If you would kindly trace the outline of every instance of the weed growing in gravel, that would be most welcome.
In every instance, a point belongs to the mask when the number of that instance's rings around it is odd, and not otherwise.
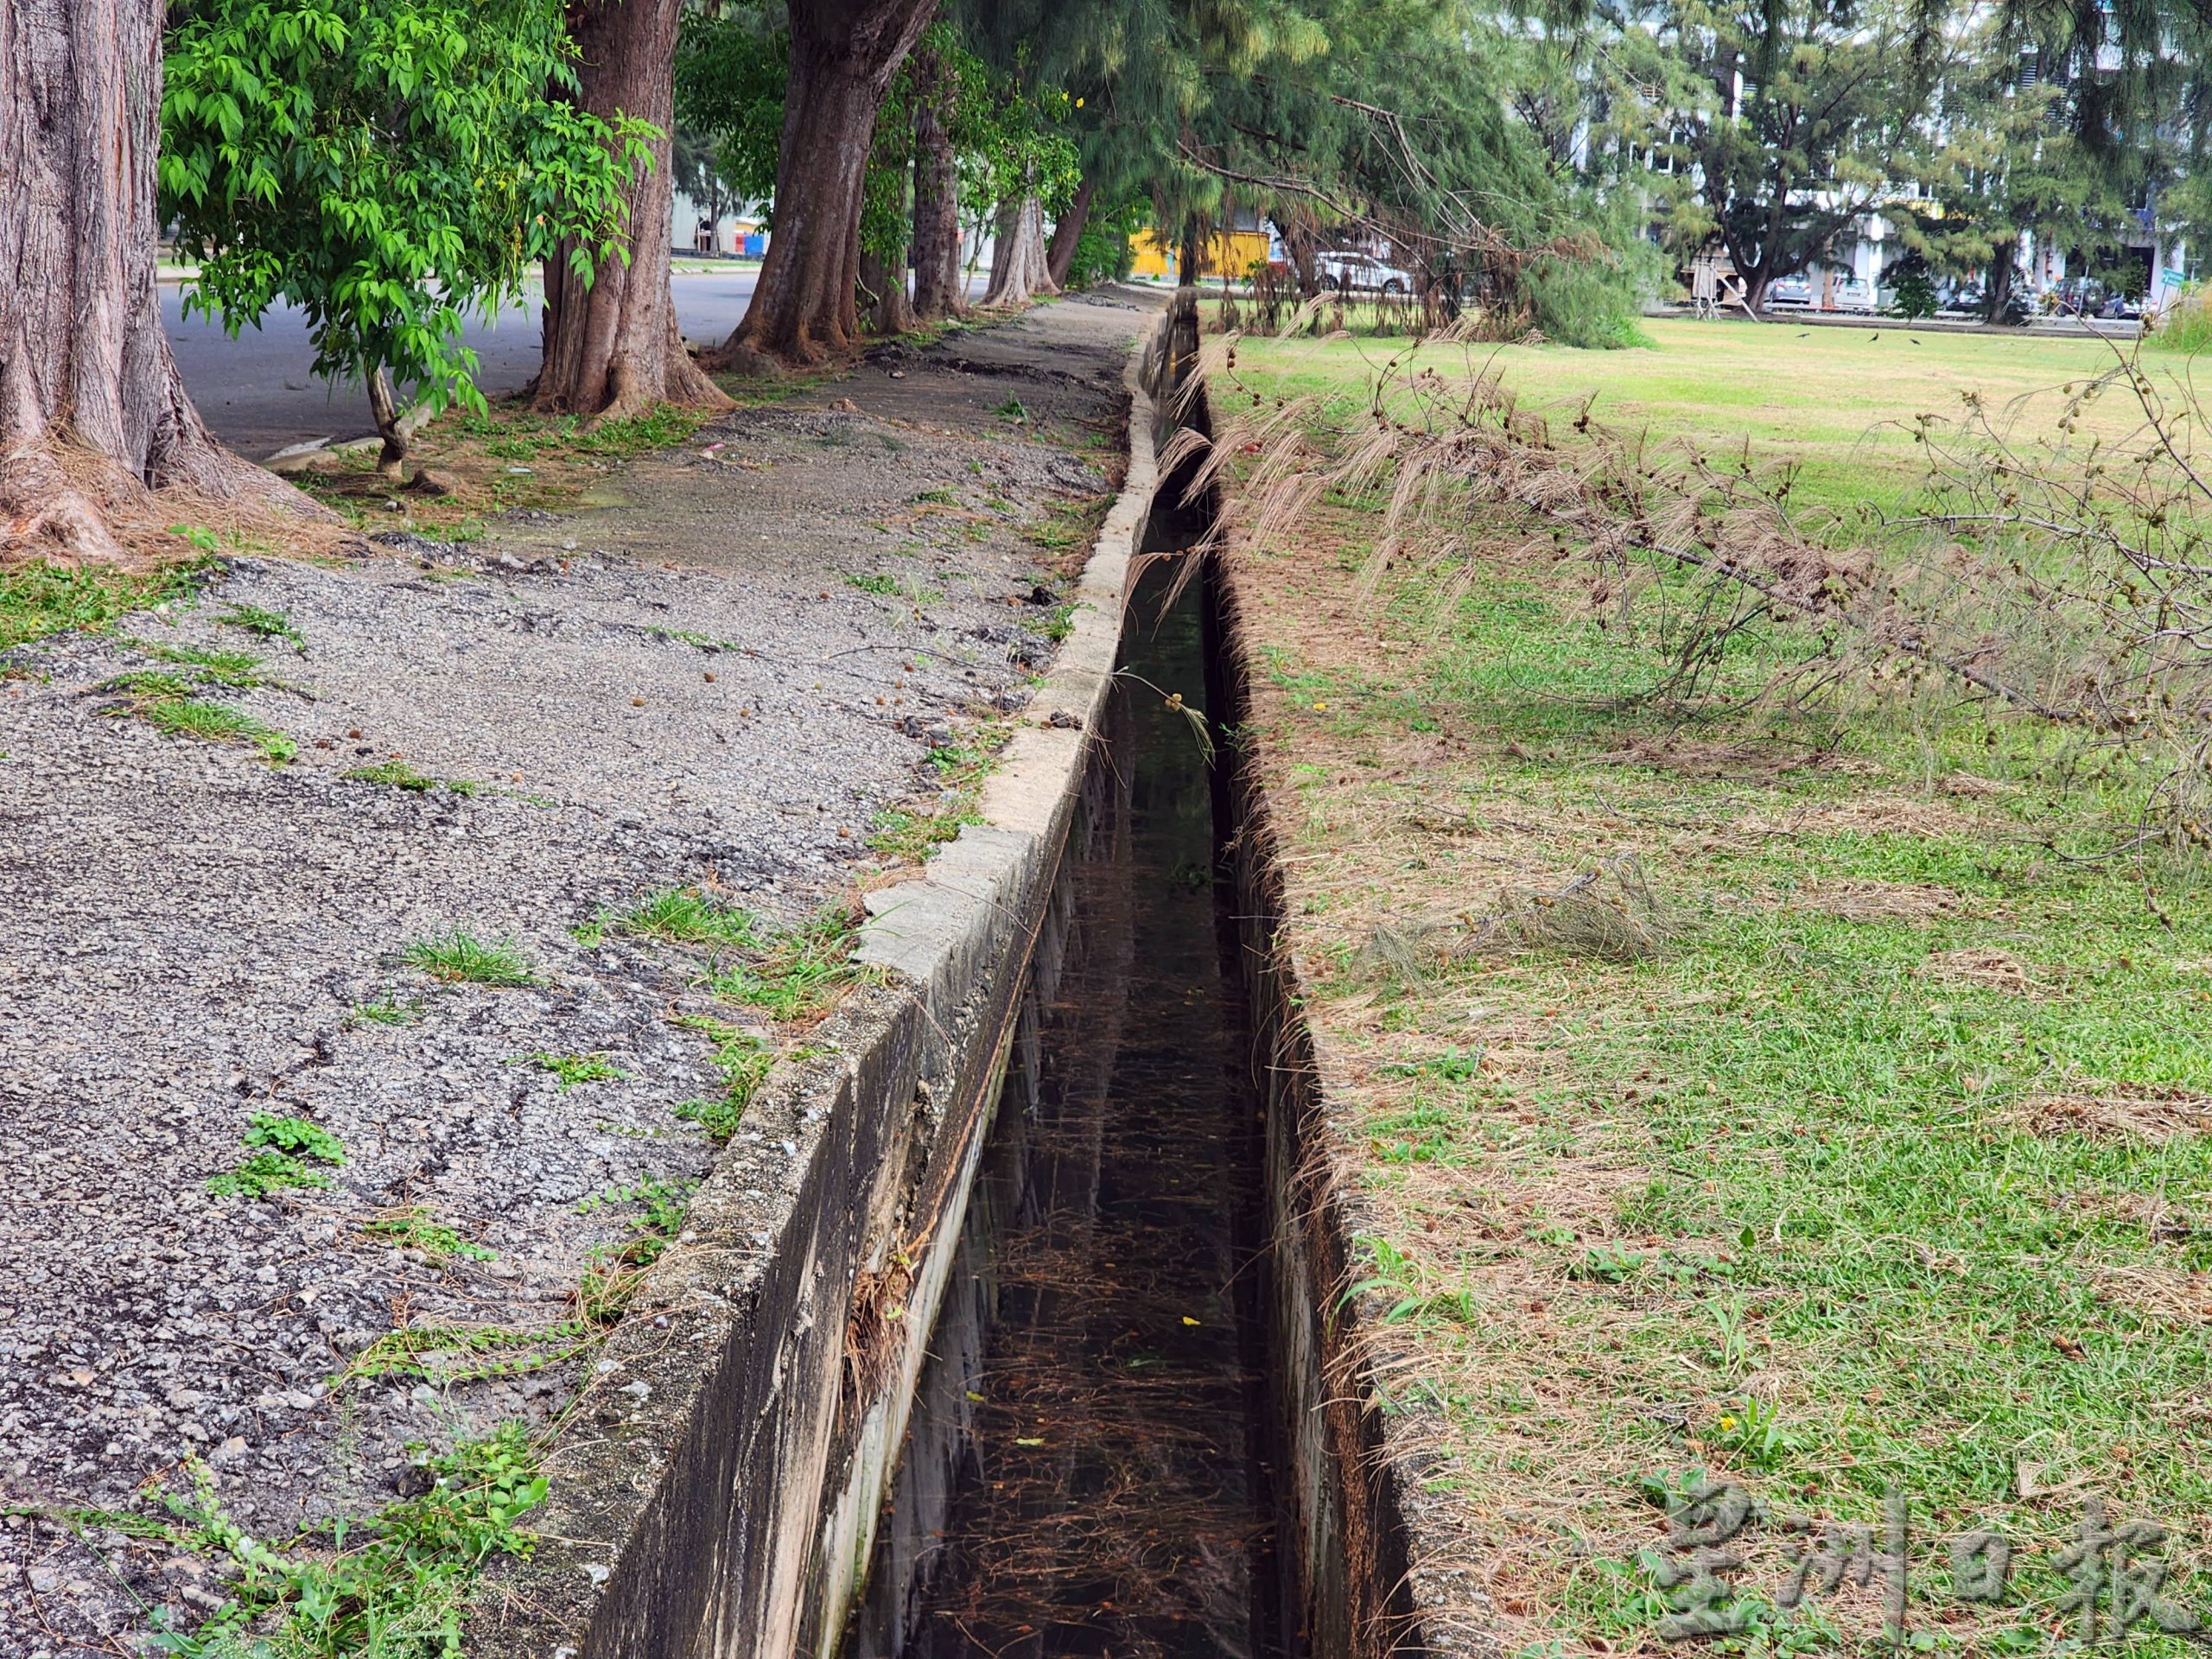
[[[932,848],[957,836],[963,825],[982,822],[978,802],[983,783],[995,767],[1009,730],[1002,721],[984,722],[962,741],[932,749],[927,761],[939,779],[938,798],[934,807],[908,806],[886,809],[876,817],[868,843],[871,850],[899,861],[925,861]]]
[[[603,1054],[567,1055],[540,1051],[526,1057],[529,1062],[556,1076],[563,1091],[588,1082],[626,1079],[628,1074],[607,1061]]]
[[[256,1538],[223,1509],[207,1471],[195,1465],[195,1491],[190,1498],[172,1497],[171,1506],[211,1548],[226,1554],[239,1567],[231,1601],[190,1635],[162,1628],[153,1637],[156,1649],[188,1659],[238,1659],[280,1655],[285,1659],[339,1659],[339,1656],[374,1656],[376,1659],[448,1659],[461,1653],[462,1619],[470,1588],[481,1567],[499,1556],[527,1556],[534,1541],[516,1522],[544,1501],[548,1485],[523,1425],[508,1422],[485,1440],[461,1442],[443,1456],[416,1455],[433,1483],[423,1494],[396,1502],[364,1522],[336,1521],[280,1547]]]
[[[304,636],[283,613],[251,605],[232,603],[226,606],[222,613],[214,620],[220,625],[234,626],[261,638],[283,639],[303,656],[308,649]]]
[[[582,1203],[578,1211],[587,1214],[612,1203],[637,1203],[643,1211],[626,1219],[632,1236],[620,1247],[601,1247],[593,1252],[578,1289],[578,1307],[585,1319],[595,1325],[611,1325],[620,1319],[632,1300],[645,1268],[652,1264],[679,1236],[695,1182],[667,1182],[649,1177],[632,1186],[619,1188]]]
[[[510,988],[533,986],[539,982],[525,959],[510,939],[487,944],[458,927],[446,934],[410,942],[400,952],[401,962],[447,982],[471,982]]]
[[[771,931],[755,943],[755,958],[709,975],[708,983],[717,995],[766,1010],[777,1020],[790,1021],[817,1013],[854,976],[850,956],[854,928],[850,916],[842,906],[832,905],[794,928]]]
[[[726,1086],[723,1097],[717,1100],[697,1099],[685,1102],[674,1108],[677,1118],[697,1123],[716,1143],[727,1141],[734,1133],[751,1099],[776,1058],[773,1049],[743,1029],[706,1016],[689,1015],[677,1018],[677,1025],[704,1033],[714,1046],[709,1059],[722,1075]]]
[[[1065,553],[1095,542],[1113,502],[1113,495],[1078,495],[1071,500],[1060,500],[1047,507],[1041,520],[1023,528],[1022,536],[1054,553]]]
[[[436,1221],[426,1208],[412,1206],[363,1224],[365,1234],[388,1241],[402,1249],[415,1249],[437,1262],[456,1258],[486,1261],[494,1259],[495,1251],[464,1239],[454,1229]]]
[[[746,959],[727,967],[711,961],[705,982],[719,995],[766,1009],[776,1020],[791,1020],[817,1014],[850,977],[851,919],[841,907],[831,906],[796,927],[785,929],[749,911],[695,889],[671,889],[652,895],[629,910],[587,925],[674,943],[742,953]]]
[[[462,796],[474,796],[480,786],[472,780],[440,779],[418,772],[404,761],[394,760],[367,766],[349,769],[340,775],[346,780],[364,782],[419,793],[441,787]]]
[[[410,1325],[385,1332],[360,1351],[334,1381],[334,1386],[391,1376],[410,1376],[442,1388],[493,1378],[526,1375],[577,1357],[595,1341],[594,1325],[584,1319],[572,1319],[535,1329],[461,1325],[441,1321]]]
[[[365,1021],[394,1027],[404,1027],[413,1023],[421,1017],[425,1006],[422,999],[400,1000],[396,995],[387,994],[385,997],[355,1006],[351,1011],[351,1018],[357,1022]]]
[[[101,690],[148,698],[188,698],[194,688],[194,682],[178,674],[162,671],[141,671],[116,677],[103,683]]]
[[[132,639],[125,642],[130,648],[160,661],[194,669],[200,681],[239,689],[273,685],[280,683],[261,672],[263,659],[251,653],[191,646],[168,645]]]
[[[848,573],[844,578],[849,584],[874,595],[901,599],[917,606],[936,602],[943,597],[942,592],[922,584],[911,578],[880,573],[861,575]]]
[[[1028,424],[1031,417],[1025,406],[1018,397],[1010,397],[995,410],[994,413],[1000,418],[1018,424]]]
[[[623,931],[675,943],[717,945],[743,950],[759,949],[771,929],[754,913],[693,889],[671,889],[652,896],[613,918],[613,925]]]
[[[38,562],[0,571],[0,652],[66,630],[105,633],[126,614],[190,593],[204,567],[198,561],[147,574],[131,574],[94,564],[73,569]]]
[[[201,699],[194,694],[209,683],[238,689],[276,683],[258,674],[259,660],[247,654],[142,645],[132,645],[175,665],[172,669],[137,671],[112,678],[101,688],[124,699],[105,712],[137,717],[166,734],[210,741],[242,743],[258,748],[272,763],[283,764],[297,753],[296,741],[242,711]]]
[[[293,738],[243,712],[194,698],[157,696],[136,703],[129,711],[166,734],[191,737],[208,741],[243,743],[259,749],[272,763],[282,764],[296,757],[298,745]]]
[[[283,1189],[325,1187],[331,1185],[330,1176],[308,1164],[309,1158],[331,1166],[342,1166],[346,1160],[342,1141],[321,1127],[297,1118],[256,1113],[241,1142],[252,1154],[232,1171],[212,1178],[207,1185],[213,1193],[260,1199]]]

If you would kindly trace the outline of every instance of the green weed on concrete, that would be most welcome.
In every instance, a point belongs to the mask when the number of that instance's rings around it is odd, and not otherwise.
[[[234,1168],[209,1179],[207,1188],[215,1194],[260,1199],[289,1189],[329,1187],[332,1178],[316,1164],[340,1166],[346,1162],[342,1141],[325,1129],[303,1119],[256,1113],[241,1141],[251,1154]]]

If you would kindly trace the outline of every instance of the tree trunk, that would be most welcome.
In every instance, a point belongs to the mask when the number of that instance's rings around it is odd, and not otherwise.
[[[1059,291],[1046,267],[1041,206],[1037,197],[1031,194],[1001,205],[991,279],[982,302],[987,308],[1025,304],[1038,294],[1055,294]]]
[[[719,356],[730,365],[760,372],[815,364],[851,351],[858,331],[855,289],[859,276],[859,230],[867,162],[878,114],[892,79],[934,10],[935,0],[793,0],[789,7],[791,41],[771,239],[751,304]]]
[[[1055,288],[1063,288],[1066,285],[1095,194],[1095,184],[1085,176],[1067,211],[1056,221],[1046,251],[1046,262],[1049,280]]]
[[[959,207],[956,158],[943,107],[953,94],[952,76],[939,58],[925,52],[915,60],[916,110],[913,235],[914,266],[913,312],[918,321],[929,322],[962,315],[966,308],[960,258]]]
[[[149,489],[250,503],[307,516],[327,516],[282,480],[220,447],[208,432],[184,389],[164,333],[156,281],[156,168],[161,98],[163,0],[6,0],[0,3],[0,552],[121,558],[115,529],[151,530],[181,510],[157,511]]]
[[[2002,242],[1993,252],[1985,297],[1984,321],[1994,323],[2003,321],[2013,285],[2017,257],[2017,238]]]
[[[569,264],[570,245],[544,267],[543,360],[535,386],[534,407],[541,412],[574,414],[605,419],[631,417],[661,402],[721,409],[730,401],[685,352],[676,321],[671,287],[672,71],[681,0],[569,0],[567,25],[578,50],[579,103],[586,111],[611,122],[623,114],[649,122],[664,135],[650,143],[650,159],[633,168],[626,193],[628,258],[601,258],[588,284]]]
[[[378,365],[365,376],[365,387],[372,416],[383,442],[378,461],[378,472],[384,475],[397,477],[406,455],[410,432],[404,423],[395,391],[388,370]]]
[[[904,273],[874,254],[862,251],[858,285],[868,299],[871,329],[879,336],[905,334],[913,327],[913,315],[908,304]]]

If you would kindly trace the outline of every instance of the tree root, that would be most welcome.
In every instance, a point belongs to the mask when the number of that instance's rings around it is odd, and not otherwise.
[[[212,444],[193,454],[178,482],[151,488],[117,461],[72,444],[47,442],[23,445],[0,460],[0,558],[99,563],[143,569],[174,559],[194,547],[181,528],[270,536],[323,548],[343,523],[338,516],[272,474]]]

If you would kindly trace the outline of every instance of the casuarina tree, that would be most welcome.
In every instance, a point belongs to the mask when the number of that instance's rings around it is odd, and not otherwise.
[[[0,5],[0,552],[117,557],[116,527],[184,515],[149,496],[152,490],[312,512],[306,498],[214,442],[188,397],[165,338],[156,286],[156,151],[162,79],[162,0],[7,0]]]

